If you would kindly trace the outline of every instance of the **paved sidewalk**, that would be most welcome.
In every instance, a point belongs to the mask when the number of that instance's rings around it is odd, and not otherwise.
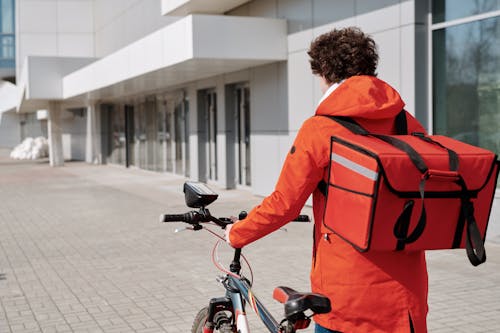
[[[51,169],[46,161],[24,162],[8,160],[0,150],[0,332],[189,332],[192,320],[198,310],[205,305],[210,297],[223,295],[223,290],[214,279],[218,274],[209,260],[214,238],[206,232],[172,232],[181,225],[160,224],[157,217],[162,213],[180,213],[186,211],[182,193],[184,178],[112,166],[94,166],[81,163],[67,163],[65,167]],[[436,251],[428,254],[430,277],[430,298],[429,331],[437,333],[454,332],[500,332],[500,240],[494,238],[487,242],[488,263],[475,268],[469,264],[464,251]],[[283,308],[271,298],[273,287],[280,284],[307,291],[312,239],[312,224],[297,223],[287,225],[287,232],[277,232],[251,245],[244,251],[251,262],[255,277],[254,290],[275,316],[280,317]],[[209,208],[217,216],[235,215],[241,209],[248,210],[261,200],[245,191],[219,191],[221,197]],[[252,332],[265,332],[264,328],[250,312]],[[222,249],[222,262],[228,262],[231,251]]]

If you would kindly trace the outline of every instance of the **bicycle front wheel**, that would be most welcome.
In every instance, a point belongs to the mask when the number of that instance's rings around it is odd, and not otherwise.
[[[198,313],[195,317],[195,318],[192,325],[191,332],[192,333],[203,333],[203,328],[207,320],[208,316],[208,307],[203,307]],[[232,325],[225,323],[223,323],[218,329],[214,329],[213,333],[235,333],[236,331],[234,330]],[[226,314],[222,314],[223,316]]]

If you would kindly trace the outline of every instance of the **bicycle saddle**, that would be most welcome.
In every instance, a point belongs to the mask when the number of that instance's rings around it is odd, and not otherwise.
[[[290,320],[307,310],[310,310],[317,314],[331,312],[331,307],[330,300],[326,297],[320,294],[314,293],[304,293],[298,292],[291,288],[282,286],[274,288],[273,298],[279,302],[284,304],[285,312],[285,317]]]

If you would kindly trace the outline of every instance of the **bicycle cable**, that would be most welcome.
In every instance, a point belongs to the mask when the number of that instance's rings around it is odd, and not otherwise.
[[[215,232],[204,226],[203,230],[204,229],[206,230],[215,236],[220,239],[215,243],[215,244],[212,250],[212,262],[217,269],[224,273],[232,276],[241,280],[242,276],[234,273],[229,270],[223,266],[220,261],[218,255],[218,251],[217,251],[220,243],[222,242],[226,242],[224,238]],[[253,283],[253,271],[250,264],[246,257],[242,254],[241,255],[241,259],[242,257],[244,261],[249,270],[250,276],[250,285],[254,284]]]

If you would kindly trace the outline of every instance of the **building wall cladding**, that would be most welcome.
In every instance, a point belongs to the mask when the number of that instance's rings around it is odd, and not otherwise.
[[[82,0],[74,1],[54,0],[50,1],[42,0],[21,0],[16,2],[16,74],[19,78],[21,67],[23,66],[25,57],[29,55],[38,56],[60,56],[95,57],[94,38],[94,19],[93,0]]]
[[[288,59],[284,73],[269,71],[265,71],[265,75],[258,76],[259,71],[254,69],[255,74],[251,77],[252,99],[252,119],[261,120],[267,128],[275,128],[268,131],[252,127],[253,158],[252,169],[255,176],[252,180],[254,193],[266,194],[271,192],[277,179],[281,165],[292,142],[303,121],[313,115],[317,102],[321,97],[318,81],[311,73],[307,51],[312,40],[321,34],[336,28],[357,26],[372,36],[378,45],[380,57],[378,72],[379,77],[394,86],[401,94],[407,105],[407,110],[415,114],[425,123],[427,114],[427,75],[426,64],[427,44],[425,25],[426,6],[412,1],[387,0],[381,1],[310,0],[306,1],[290,0],[255,0],[226,13],[232,15],[286,18],[288,23]],[[261,93],[270,93],[267,88],[259,89],[265,86],[274,87],[282,85],[286,81],[284,93],[278,95],[276,102],[285,109],[286,119],[279,117],[263,116],[267,110],[274,110]],[[417,70],[424,77],[416,84]],[[416,58],[417,53],[425,57]]]
[[[410,112],[414,112],[419,90],[426,90],[415,85],[417,66],[425,66],[425,59],[421,61],[424,65],[418,65],[415,59],[417,31],[422,24],[417,18],[418,6],[415,1],[384,0],[375,2],[367,0],[255,0],[228,12],[224,15],[282,18],[288,21],[288,61],[251,68],[235,73],[230,73],[165,89],[145,92],[140,96],[135,95],[113,100],[97,101],[117,104],[132,103],[136,100],[151,95],[161,96],[177,90],[183,91],[189,102],[189,166],[189,176],[194,179],[202,178],[200,174],[198,112],[197,94],[199,90],[214,88],[217,94],[218,129],[217,138],[218,184],[222,186],[232,186],[234,174],[228,158],[233,153],[227,139],[233,134],[225,121],[234,107],[228,103],[227,86],[247,82],[250,89],[250,104],[251,188],[254,193],[265,195],[272,191],[283,161],[302,122],[314,113],[316,104],[321,96],[317,80],[311,74],[306,52],[311,41],[320,34],[337,27],[358,26],[373,36],[379,46],[380,54],[379,76],[400,90]],[[18,18],[19,60],[27,55],[87,56],[103,57],[174,21],[179,18],[161,16],[160,1],[138,0],[50,0],[19,0]]]
[[[94,15],[93,17],[95,36],[95,55],[98,57],[103,57],[143,37],[152,32],[173,22],[179,18],[173,17],[161,16],[161,1],[127,0],[93,0]]]

